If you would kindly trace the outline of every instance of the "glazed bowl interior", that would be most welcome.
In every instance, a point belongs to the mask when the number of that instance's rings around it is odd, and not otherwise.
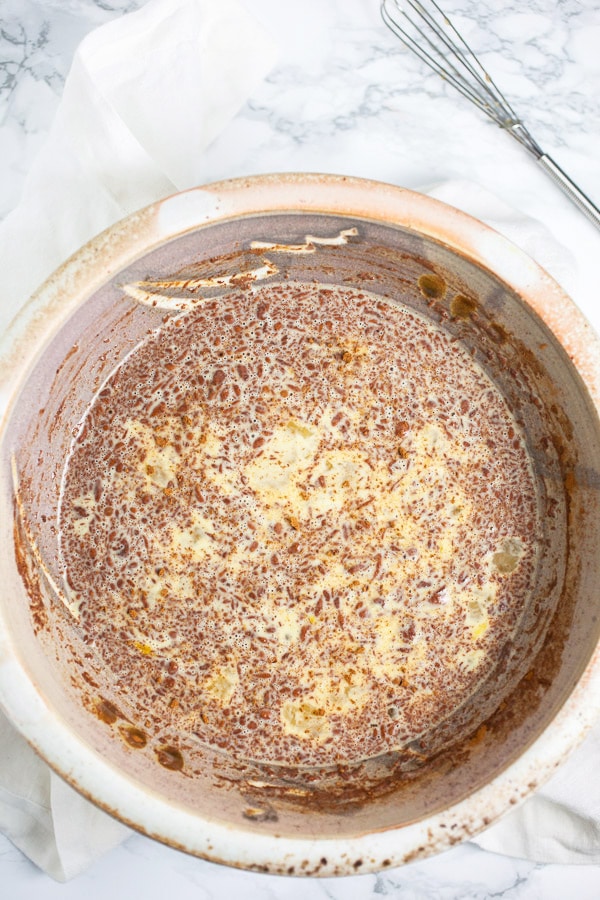
[[[116,772],[149,801],[237,831],[306,840],[353,839],[366,833],[403,828],[450,809],[489,785],[537,741],[563,707],[593,655],[598,639],[600,426],[591,395],[561,341],[524,295],[488,264],[402,219],[402,199],[399,195],[397,221],[350,211],[296,208],[261,209],[194,224],[129,252],[103,281],[99,278],[64,315],[49,319],[45,335],[12,390],[2,434],[2,628],[15,665],[64,733],[93,756],[107,784]],[[476,692],[409,745],[343,766],[301,766],[239,759],[225,748],[205,745],[166,722],[155,722],[131,684],[124,683],[86,643],[65,597],[57,535],[63,473],[73,439],[101,386],[146,335],[207,299],[219,299],[276,284],[349,287],[406,307],[435,324],[470,353],[503,396],[523,433],[534,477],[541,524],[535,581],[514,632]],[[72,765],[61,766],[58,743],[46,748],[25,715],[18,725],[50,763],[92,799],[144,831],[207,856],[224,856],[149,827],[140,812],[120,808]],[[17,700],[2,699],[14,719]],[[445,217],[444,206],[434,203],[432,216]],[[480,815],[474,828],[482,827],[487,815]],[[282,861],[270,868],[287,871]]]

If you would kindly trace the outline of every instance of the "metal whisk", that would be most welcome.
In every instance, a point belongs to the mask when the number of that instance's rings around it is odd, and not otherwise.
[[[473,51],[434,0],[381,0],[381,14],[384,22],[401,41],[422,60],[529,151],[552,179],[591,221],[600,229],[600,211],[589,198],[551,157],[543,151],[484,68]]]

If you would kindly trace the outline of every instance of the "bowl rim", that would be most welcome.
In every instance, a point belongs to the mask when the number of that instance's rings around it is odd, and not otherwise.
[[[441,201],[404,188],[365,179],[329,174],[286,173],[230,179],[176,193],[122,219],[88,242],[46,280],[13,321],[0,341],[0,440],[21,379],[56,331],[85,298],[135,259],[166,242],[199,228],[236,217],[292,211],[368,219],[412,230],[441,243],[493,273],[524,299],[547,325],[565,349],[586,386],[596,410],[600,412],[600,340],[573,301],[537,263],[505,237],[473,217]],[[142,833],[197,856],[238,867],[281,874],[338,875],[372,872],[439,852],[482,831],[541,786],[579,743],[600,714],[600,650],[597,645],[580,679],[547,728],[514,762],[476,792],[441,812],[410,824],[344,838],[283,837],[274,830],[262,833],[197,816],[128,778],[81,741],[45,702],[42,688],[32,683],[14,648],[0,603],[0,705],[12,723],[50,767],[95,804]]]

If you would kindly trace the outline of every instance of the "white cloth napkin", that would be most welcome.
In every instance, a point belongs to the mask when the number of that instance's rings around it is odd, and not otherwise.
[[[0,226],[0,330],[4,327],[33,290],[66,258],[85,241],[126,214],[168,194],[203,182],[202,152],[234,114],[275,61],[273,44],[235,0],[150,0],[141,10],[109,23],[88,36],[78,50],[48,142],[30,172],[21,203]],[[73,877],[130,834],[129,830],[90,804],[48,769],[0,713],[0,830],[41,868],[60,881]],[[544,862],[600,862],[600,779],[596,778],[600,749],[600,726],[544,789],[476,840],[485,849]],[[562,248],[539,223],[526,219],[474,184],[449,182],[432,187],[430,193],[492,224],[537,259],[566,287],[577,282],[577,260]]]
[[[140,10],[113,20],[87,35],[76,52],[49,138],[28,174],[21,202],[0,226],[0,266],[2,271],[0,329],[4,328],[19,307],[55,268],[86,241],[126,215],[165,196],[204,182],[202,152],[237,112],[276,61],[276,49],[271,38],[236,0],[149,0]]]
[[[598,776],[600,757],[600,725],[596,725],[582,744],[544,787],[519,807],[477,837],[475,842],[485,850],[544,863],[575,864],[600,863],[600,780]]]

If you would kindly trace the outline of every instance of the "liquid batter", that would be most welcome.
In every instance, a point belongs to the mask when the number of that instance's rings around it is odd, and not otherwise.
[[[524,441],[499,391],[459,341],[410,309],[352,289],[296,284],[263,287],[200,303],[194,310],[167,321],[126,359],[98,393],[73,444],[64,476],[60,525],[62,553],[71,608],[88,643],[102,659],[117,691],[132,698],[141,716],[242,758],[311,766],[354,761],[407,745],[459,707],[488,675],[517,625],[536,571],[537,498]]]

